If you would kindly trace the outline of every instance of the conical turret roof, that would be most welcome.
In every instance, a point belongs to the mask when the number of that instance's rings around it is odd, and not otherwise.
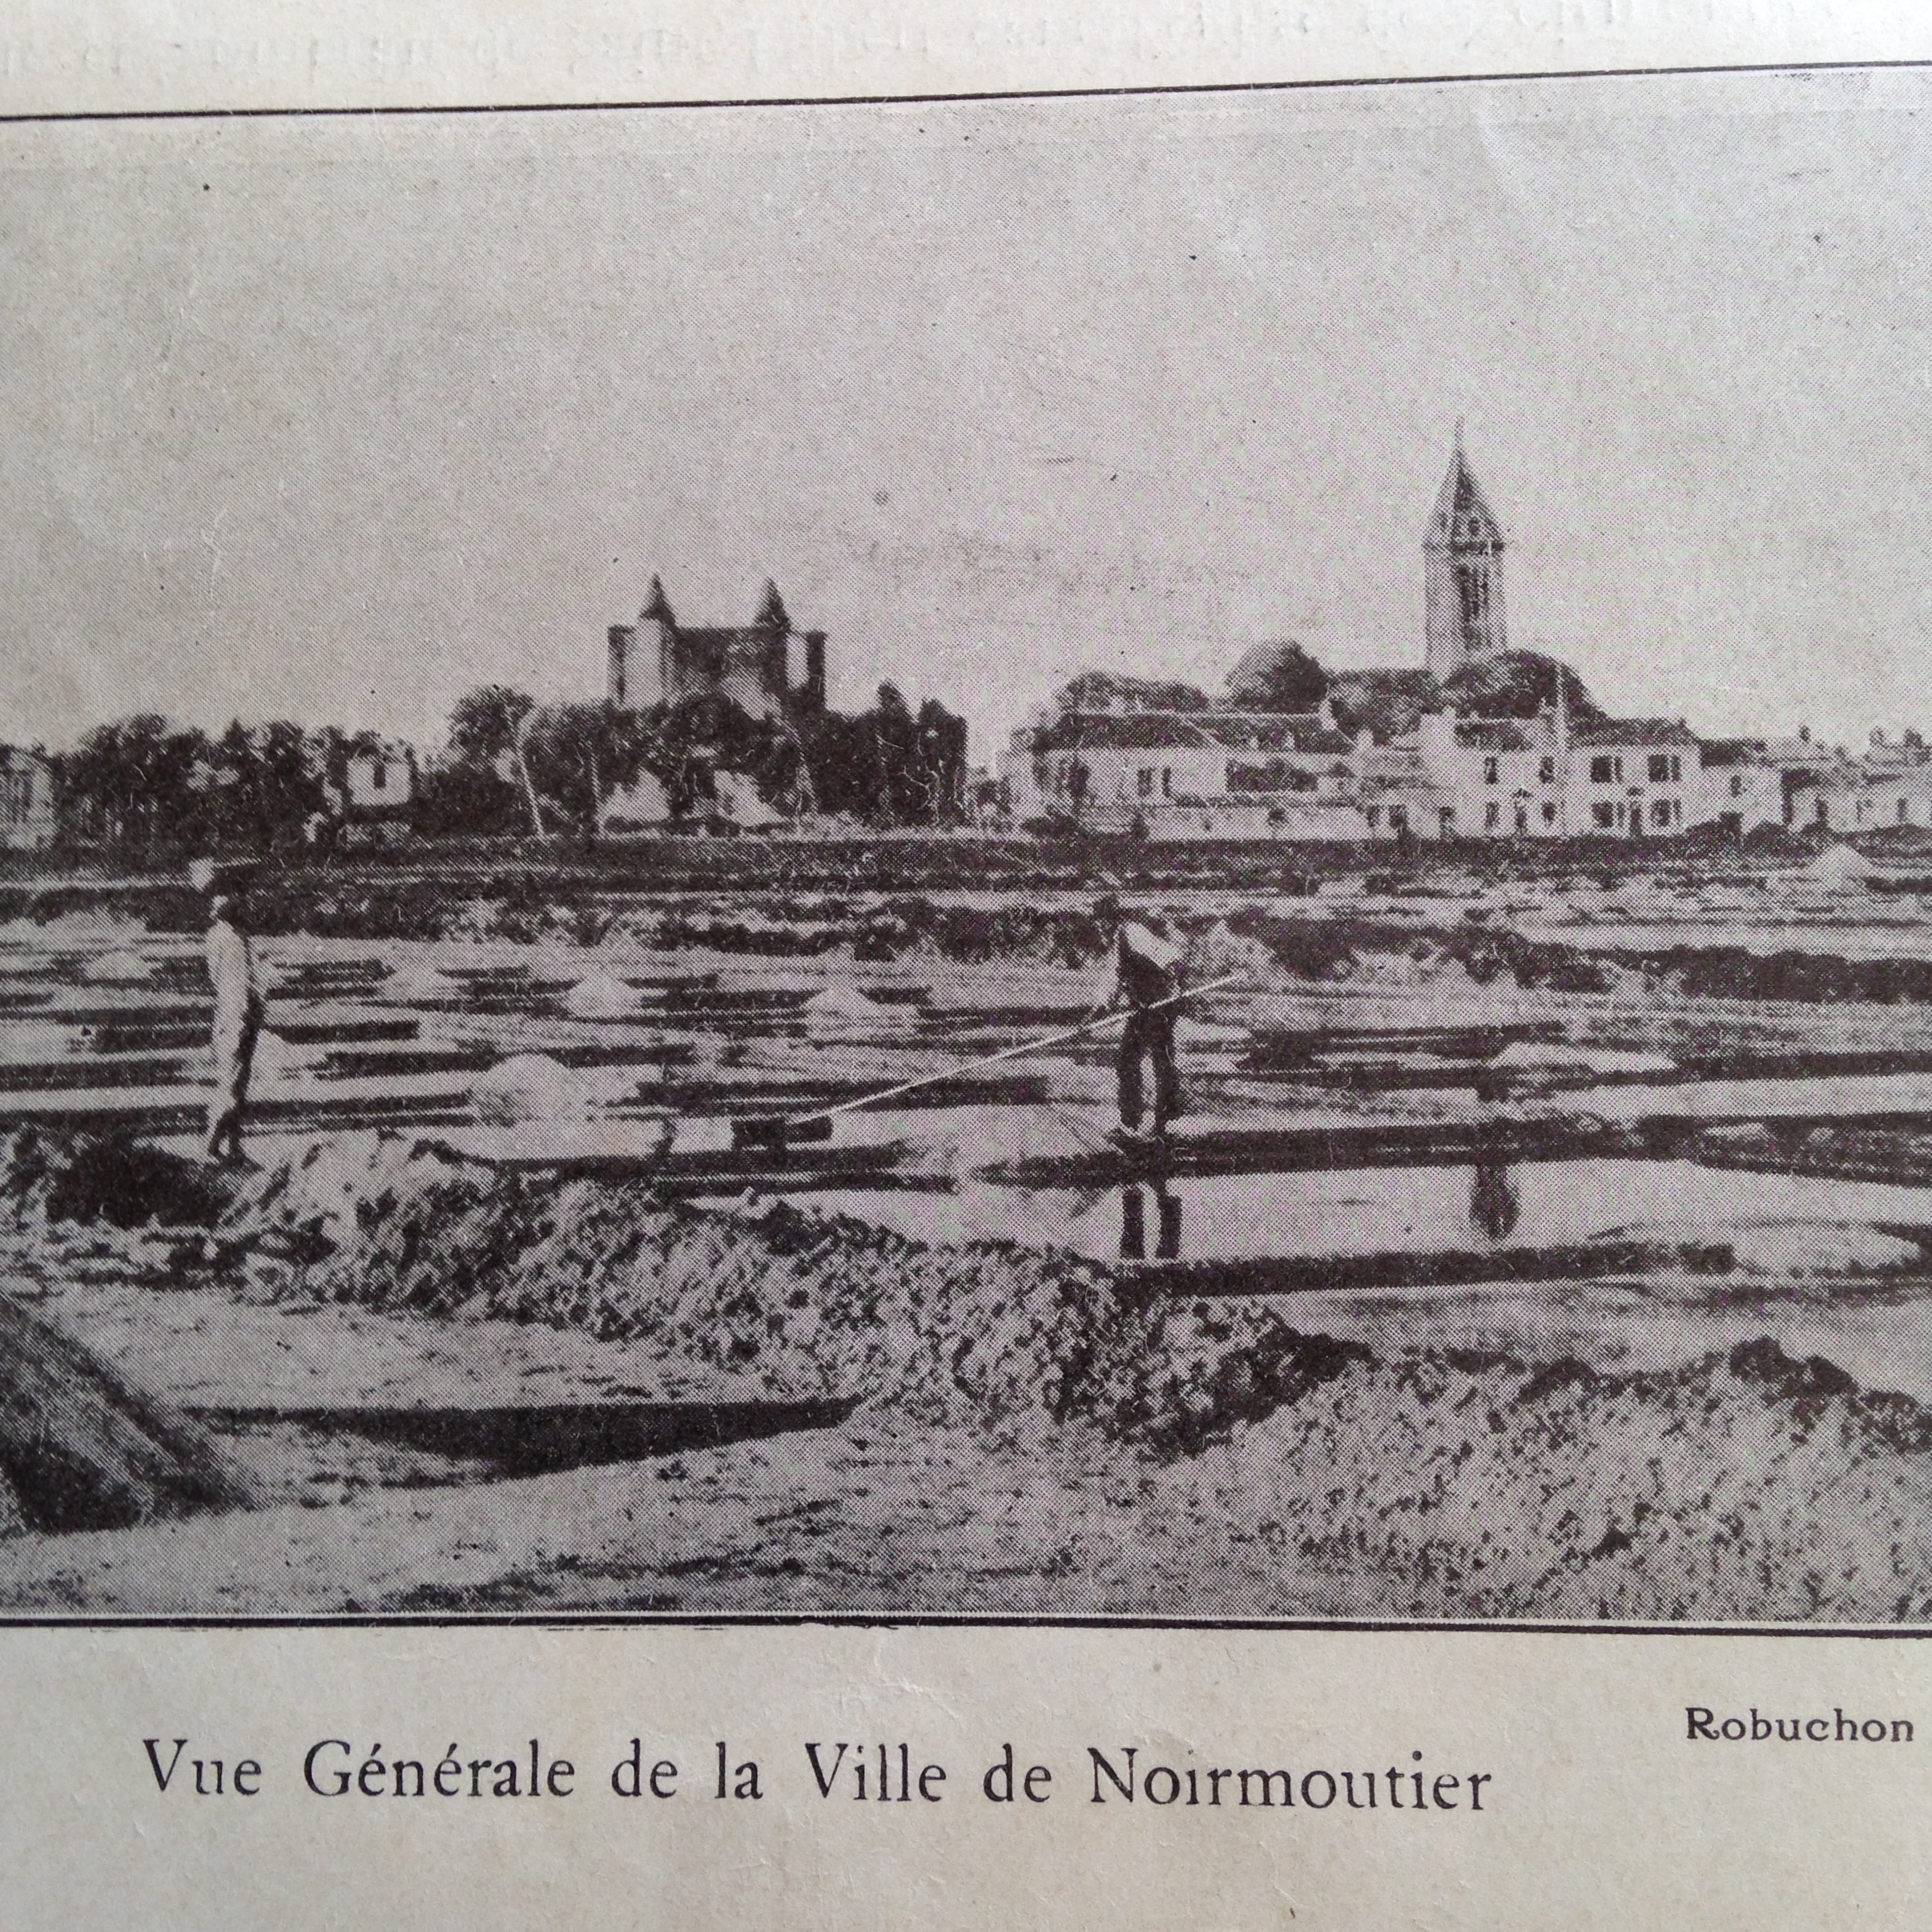
[[[767,578],[764,586],[759,609],[754,623],[759,627],[789,631],[791,626],[789,615],[775,582]]]
[[[1503,541],[1503,533],[1470,467],[1459,437],[1450,465],[1431,513],[1425,541],[1427,547],[1463,549],[1500,550]]]
[[[653,574],[647,602],[640,615],[640,622],[657,621],[674,626],[675,621],[659,576]]]

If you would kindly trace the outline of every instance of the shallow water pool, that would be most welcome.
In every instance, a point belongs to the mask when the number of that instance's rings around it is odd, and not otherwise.
[[[1625,1235],[1673,1241],[1737,1241],[1747,1262],[1789,1254],[1794,1266],[1878,1265],[1911,1257],[1913,1244],[1872,1232],[1880,1222],[1932,1226],[1932,1188],[1713,1169],[1680,1160],[1588,1159],[1478,1167],[1464,1165],[1194,1177],[1091,1190],[1032,1189],[968,1181],[956,1193],[829,1193],[803,1202],[819,1211],[846,1213],[924,1241],[950,1243],[989,1238],[1070,1249],[1096,1258],[1222,1259],[1564,1246]]]

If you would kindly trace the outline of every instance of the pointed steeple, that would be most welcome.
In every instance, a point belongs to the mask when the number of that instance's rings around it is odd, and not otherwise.
[[[1427,669],[1439,682],[1450,677],[1473,659],[1501,654],[1507,649],[1502,578],[1504,536],[1467,462],[1459,419],[1451,461],[1431,512],[1424,541],[1426,660]]]
[[[674,628],[675,621],[659,576],[654,573],[651,578],[648,600],[640,615],[640,622],[659,622]]]
[[[1499,553],[1503,545],[1503,533],[1468,463],[1462,441],[1460,419],[1451,463],[1431,513],[1425,542],[1427,547],[1484,553]]]
[[[757,628],[789,633],[791,625],[788,614],[775,582],[768,578],[764,586],[759,610],[754,622]]]

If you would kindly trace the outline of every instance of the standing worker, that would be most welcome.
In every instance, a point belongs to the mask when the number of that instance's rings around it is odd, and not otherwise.
[[[257,980],[255,956],[246,928],[244,908],[238,894],[216,883],[212,886],[205,956],[215,1001],[212,1036],[215,1083],[209,1102],[206,1155],[210,1161],[230,1166],[244,1166],[243,1127],[255,1050],[265,1016],[265,1003]]]
[[[1104,930],[1112,930],[1109,978],[1094,1017],[1119,1011],[1126,1012],[1117,1058],[1121,1127],[1118,1137],[1138,1142],[1143,1109],[1142,1061],[1149,1062],[1153,1077],[1152,1136],[1164,1138],[1173,1117],[1183,1109],[1175,1048],[1176,1000],[1181,990],[1181,952],[1156,916],[1125,920],[1116,900],[1097,901],[1093,913]]]

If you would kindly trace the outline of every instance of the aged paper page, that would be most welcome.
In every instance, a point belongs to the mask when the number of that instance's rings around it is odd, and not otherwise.
[[[1912,1926],[1922,1919],[1932,1606],[1932,624],[1923,223],[1932,157],[1932,35],[1904,10],[1002,9],[442,9],[30,7],[0,29],[0,1659],[8,1926]]]

